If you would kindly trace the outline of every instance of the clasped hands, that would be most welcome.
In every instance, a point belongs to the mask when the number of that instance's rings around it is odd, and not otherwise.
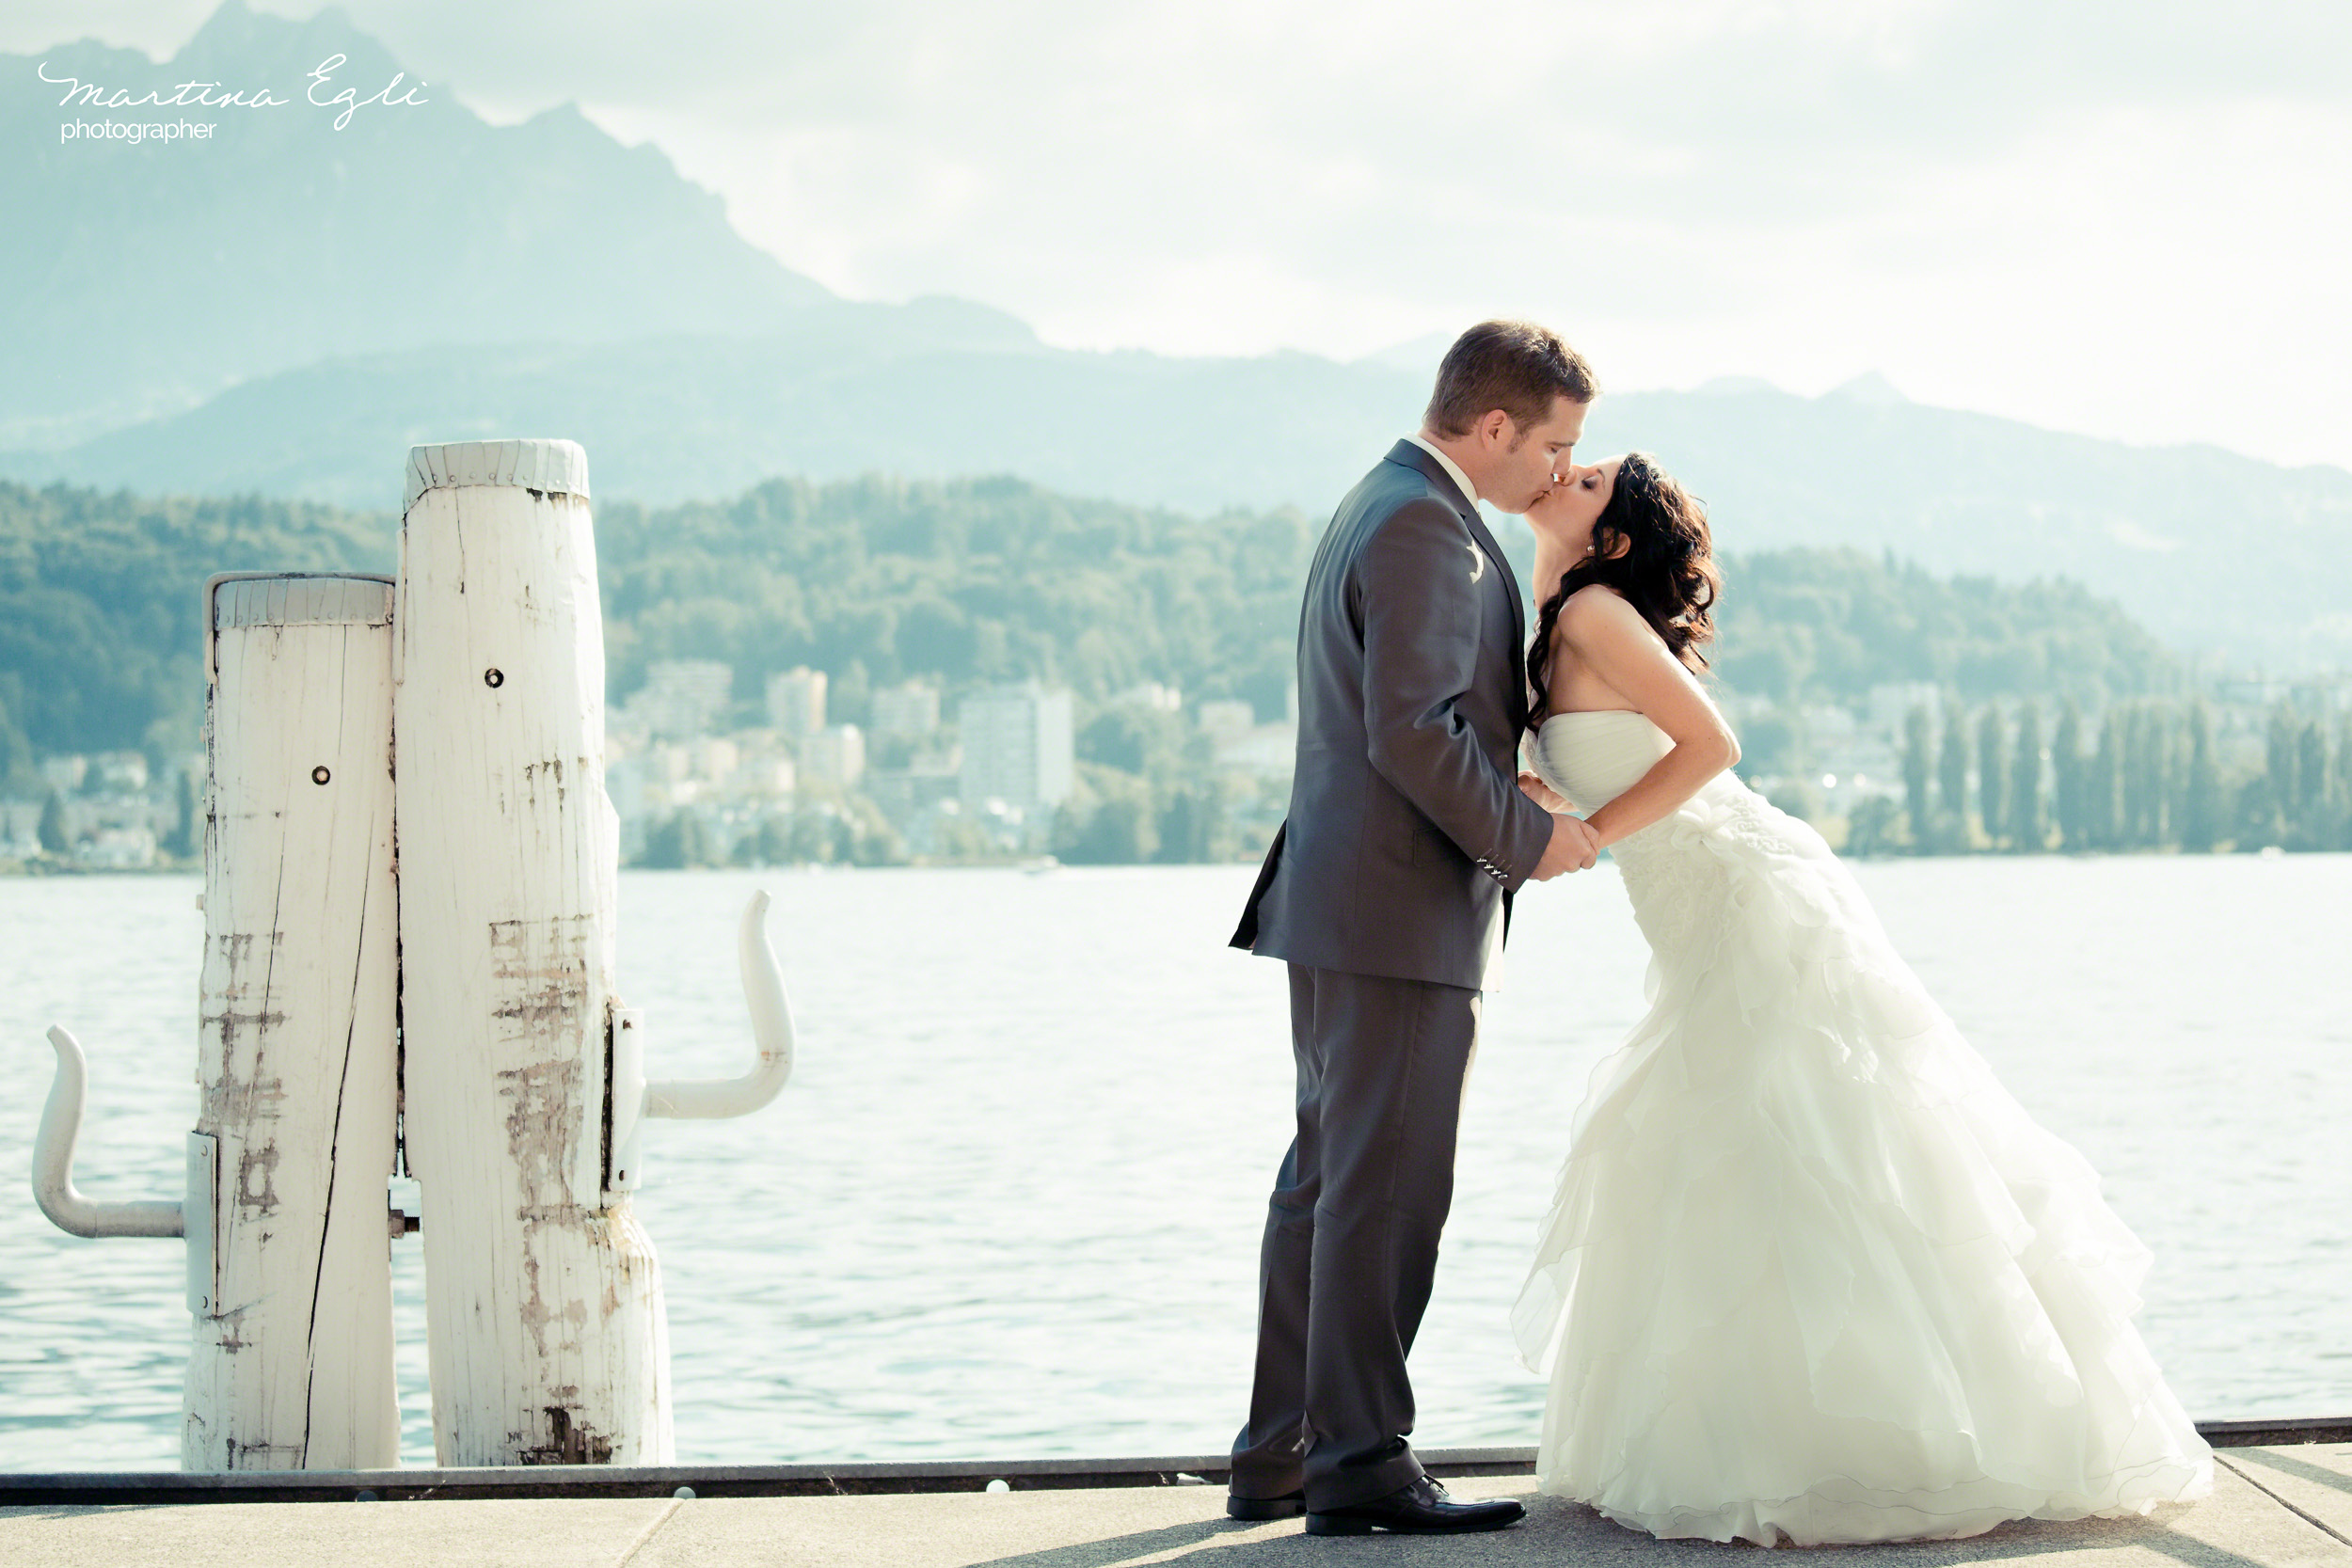
[[[1531,880],[1543,881],[1562,874],[1594,867],[1600,846],[1596,832],[1587,821],[1570,814],[1572,804],[1532,771],[1522,771],[1518,775],[1518,786],[1528,797],[1553,816],[1553,829],[1546,848],[1531,875]]]

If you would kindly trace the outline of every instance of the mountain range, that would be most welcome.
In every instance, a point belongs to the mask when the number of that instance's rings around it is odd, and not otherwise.
[[[740,238],[718,197],[689,182],[653,145],[623,146],[568,104],[514,125],[490,125],[437,83],[417,103],[373,106],[339,131],[302,97],[307,74],[339,54],[335,80],[370,94],[403,66],[333,8],[294,24],[227,0],[168,63],[88,41],[0,60],[0,134],[16,151],[0,167],[0,475],[172,494],[264,496],[389,508],[412,442],[558,434],[587,445],[597,495],[656,504],[735,495],[769,477],[1014,475],[1071,494],[1203,513],[1288,505],[1319,515],[1420,411],[1440,339],[1345,363],[1301,354],[1220,358],[1060,350],[1003,311],[948,297],[888,304],[844,300]],[[2136,447],[1912,402],[1874,376],[1815,398],[1750,380],[1603,396],[1582,451],[1647,448],[1704,497],[1727,548],[1852,546],[1949,571],[2019,581],[2065,576],[2112,596],[2173,645],[2273,670],[2352,665],[2352,617],[2328,596],[2352,567],[2352,472],[2282,467],[2204,446]],[[65,79],[141,93],[192,80],[275,91],[284,107],[130,110],[61,105]],[[217,120],[202,143],[60,142],[58,123],[101,116]]]

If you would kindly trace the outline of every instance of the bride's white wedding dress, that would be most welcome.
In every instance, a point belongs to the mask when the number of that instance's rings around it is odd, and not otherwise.
[[[2097,1175],[2074,1149],[2036,1124],[2001,1086],[1894,950],[1851,875],[1810,827],[1777,811],[1726,771],[1663,820],[1612,848],[1652,955],[1648,1014],[1595,1075],[1514,1322],[1523,1357],[1549,1378],[1538,1485],[1658,1535],[1806,1544],[1969,1536],[2009,1520],[2137,1513],[2210,1491],[2213,1460],[2131,1324],[2149,1254],[2100,1197]],[[1592,710],[1553,716],[1532,745],[1537,771],[1582,809],[1596,808],[1637,781],[1672,743],[1640,713]]]

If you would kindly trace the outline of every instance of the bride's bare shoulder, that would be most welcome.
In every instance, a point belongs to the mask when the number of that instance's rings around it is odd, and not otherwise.
[[[1563,602],[1557,624],[1572,638],[1589,632],[1604,632],[1610,628],[1643,624],[1638,610],[1612,585],[1595,582],[1581,586]]]

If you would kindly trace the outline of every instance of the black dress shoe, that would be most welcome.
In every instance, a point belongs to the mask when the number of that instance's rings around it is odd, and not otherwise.
[[[1293,1517],[1305,1512],[1304,1491],[1294,1492],[1272,1497],[1248,1497],[1229,1494],[1226,1507],[1229,1516],[1238,1520],[1263,1521]]]
[[[1465,1503],[1452,1501],[1442,1485],[1424,1475],[1399,1490],[1357,1505],[1307,1513],[1305,1530],[1310,1535],[1359,1535],[1383,1530],[1398,1533],[1448,1533],[1484,1531],[1506,1528],[1524,1517],[1525,1510],[1518,1500],[1505,1498]]]

